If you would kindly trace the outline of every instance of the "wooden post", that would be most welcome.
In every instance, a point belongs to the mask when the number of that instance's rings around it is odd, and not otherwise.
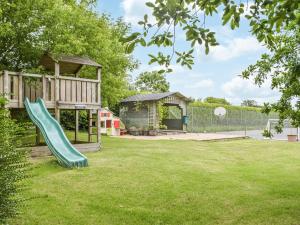
[[[97,88],[97,101],[99,105],[99,109],[97,111],[96,109],[97,115],[97,119],[96,123],[97,129],[97,143],[101,144],[101,67],[98,67],[97,70],[98,85]]]
[[[96,123],[97,129],[97,143],[101,143],[101,114],[100,116],[101,112],[101,108],[96,111],[97,113],[97,123],[96,121],[97,125]]]
[[[79,110],[75,110],[75,143],[77,143],[78,139],[79,125]]]
[[[88,123],[89,123],[88,130],[88,142],[92,142],[92,124],[93,126],[92,121],[93,123],[92,118],[92,110],[88,110],[88,120],[89,118]]]
[[[47,96],[47,80],[45,76],[43,76],[42,79],[42,97],[45,102],[47,99],[46,100]]]
[[[58,108],[59,94],[59,81],[60,83],[59,79],[60,69],[59,63],[55,62],[55,117],[58,122],[60,122],[60,109]]]
[[[8,73],[9,72],[5,70],[4,73],[3,77],[4,81],[3,79],[3,85],[4,87],[3,88],[4,94],[8,96],[9,90],[8,74]]]
[[[97,77],[98,81],[97,90],[97,100],[98,104],[101,104],[101,69],[99,66],[97,69]]]
[[[3,89],[4,97],[9,100],[10,98],[10,87],[9,78],[8,71],[5,70],[3,73]],[[8,106],[6,103],[5,107],[8,108]]]
[[[18,90],[19,95],[18,98],[19,96],[18,100],[19,108],[22,108],[23,106],[23,79],[22,75],[19,75],[18,78],[19,78],[18,81],[19,82],[18,86],[19,92]]]
[[[40,143],[40,131],[38,127],[36,125],[36,145],[39,145]]]

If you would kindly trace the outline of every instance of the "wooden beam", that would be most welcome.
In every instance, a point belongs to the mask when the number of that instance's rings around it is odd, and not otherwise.
[[[101,143],[101,109],[99,109],[95,112],[97,112],[97,122],[96,120],[97,125],[96,123],[97,129],[97,143]],[[113,127],[113,124],[112,125]]]
[[[44,101],[45,101],[49,100],[47,98],[47,79],[44,75],[42,78],[42,97]]]
[[[40,131],[38,127],[36,125],[36,145],[39,145],[40,143]]]
[[[101,69],[99,66],[97,69],[97,77],[98,81],[97,88],[97,100],[98,104],[102,105],[101,104]]]
[[[92,110],[88,110],[88,124],[89,122],[88,131],[88,142],[92,142],[92,124],[93,126],[92,122],[93,122],[92,118],[93,120],[92,115]]]
[[[79,142],[78,141],[79,126],[79,110],[75,110],[75,143]]]
[[[23,77],[19,75],[18,78],[18,83],[19,81],[18,86],[19,92],[18,90],[19,97],[18,95],[19,107],[22,108],[23,106],[23,100],[24,102],[23,95]]]
[[[9,80],[8,71],[5,70],[4,72],[3,79],[4,79],[3,82],[3,91],[6,96],[10,96],[8,95],[10,91],[10,87]]]
[[[56,103],[55,108],[55,117],[58,122],[60,122],[60,108],[59,110],[58,105],[60,90],[59,80],[60,68],[59,63],[56,62],[55,65],[55,105]]]

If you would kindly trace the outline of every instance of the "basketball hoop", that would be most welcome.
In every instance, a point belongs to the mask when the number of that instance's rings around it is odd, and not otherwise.
[[[222,120],[223,119],[225,118],[226,113],[226,109],[223,107],[218,107],[214,109],[214,115],[218,117],[218,118]]]

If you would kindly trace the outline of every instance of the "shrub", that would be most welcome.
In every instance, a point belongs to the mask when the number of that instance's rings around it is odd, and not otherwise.
[[[68,130],[75,130],[75,111],[73,110],[62,110],[61,113],[60,122],[63,127]],[[79,129],[83,130],[87,130],[88,128],[88,115],[86,111],[82,110],[80,110],[79,117]]]
[[[0,224],[5,223],[6,220],[16,215],[22,199],[20,195],[20,191],[22,190],[22,180],[27,177],[28,165],[26,158],[26,149],[21,147],[20,136],[23,132],[20,126],[19,126],[11,119],[9,110],[4,107],[6,99],[0,96]]]

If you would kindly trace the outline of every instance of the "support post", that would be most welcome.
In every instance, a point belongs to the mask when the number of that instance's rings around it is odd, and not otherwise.
[[[8,71],[5,70],[3,76],[3,91],[5,95],[6,98],[9,99],[9,91],[10,93],[9,89],[9,86],[8,77],[9,79],[8,75]]]
[[[75,110],[75,143],[79,142],[78,141],[78,137],[79,127],[79,110]]]
[[[48,100],[46,99],[47,95],[47,80],[45,76],[43,76],[42,79],[42,97],[44,101]]]
[[[98,81],[97,90],[97,101],[100,106],[101,104],[101,67],[98,67],[97,70],[97,77]]]
[[[92,110],[88,110],[88,119],[89,117],[88,124],[89,122],[88,131],[88,142],[92,142],[92,124],[93,126],[92,121],[93,123],[92,118],[93,120],[92,115]]]
[[[97,88],[97,99],[98,97],[97,101],[99,105],[99,109],[97,111],[96,109],[97,115],[97,119],[96,123],[97,129],[97,143],[101,144],[101,67],[98,67],[97,70],[98,85]]]
[[[38,127],[36,125],[36,145],[39,145],[40,143],[40,131]]]
[[[60,122],[60,109],[58,108],[59,94],[59,80],[60,68],[59,63],[55,62],[55,117],[58,122]]]
[[[97,143],[99,143],[100,145],[101,141],[101,109],[99,109],[95,112],[97,112],[97,123],[96,121],[97,125],[96,123],[97,129]]]
[[[18,83],[19,81],[18,86],[18,94],[19,92],[18,100],[18,104],[19,108],[22,108],[23,106],[23,79],[22,75],[19,75],[18,78]]]

